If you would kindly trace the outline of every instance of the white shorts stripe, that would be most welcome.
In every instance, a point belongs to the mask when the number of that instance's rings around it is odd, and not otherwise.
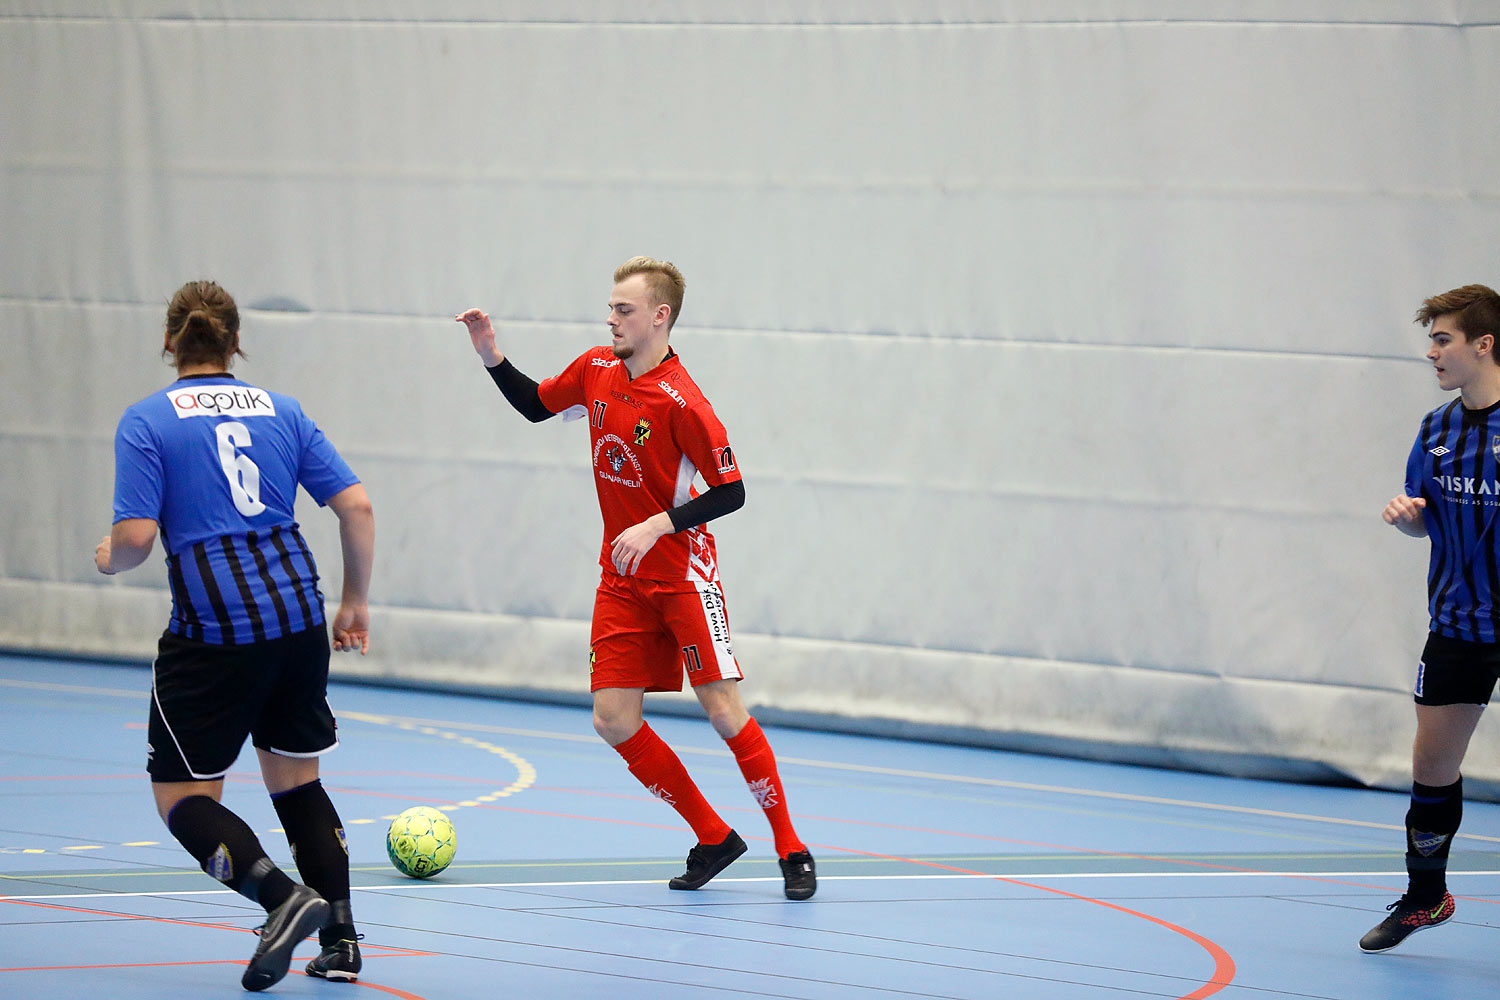
[[[704,624],[712,643],[711,661],[708,665],[711,672],[717,672],[719,679],[744,679],[734,658],[728,624],[725,600],[717,582],[699,582],[697,588],[704,617]],[[700,659],[709,660],[707,656],[701,650]]]

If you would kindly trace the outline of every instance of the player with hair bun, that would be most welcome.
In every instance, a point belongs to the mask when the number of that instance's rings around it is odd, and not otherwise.
[[[147,767],[159,813],[173,835],[210,875],[266,909],[268,918],[241,981],[245,990],[264,990],[286,976],[294,946],[318,929],[323,952],[306,967],[309,975],[353,981],[362,967],[350,903],[347,845],[341,820],[320,782],[318,758],[339,745],[326,694],[330,648],[317,567],[293,517],[298,485],[338,517],[343,559],[343,597],[332,622],[334,649],[368,652],[368,598],[374,544],[373,511],[364,487],[294,398],[236,380],[227,370],[240,351],[238,310],[232,297],[213,281],[193,281],[178,290],[168,307],[163,353],[177,367],[177,381],[126,409],[115,434],[114,524],[94,552],[98,572],[111,575],[141,565],[161,532],[173,605],[154,663]],[[271,861],[248,824],[220,803],[224,779],[248,735],[253,739],[266,785],[306,885],[296,884]]]

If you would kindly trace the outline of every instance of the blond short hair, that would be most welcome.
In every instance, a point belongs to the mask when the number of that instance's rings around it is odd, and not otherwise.
[[[679,269],[670,261],[658,260],[648,256],[635,256],[620,265],[614,272],[614,280],[616,284],[635,274],[645,275],[648,292],[653,306],[664,303],[670,306],[668,329],[672,328],[681,310],[685,288],[685,280]]]

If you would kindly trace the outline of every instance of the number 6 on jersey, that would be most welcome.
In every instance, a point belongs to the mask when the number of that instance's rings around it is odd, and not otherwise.
[[[248,448],[252,443],[248,428],[238,421],[226,421],[216,426],[219,459],[227,479],[235,506],[240,513],[248,517],[257,515],[266,510],[266,505],[260,501],[260,470],[248,456],[237,452],[236,448]]]

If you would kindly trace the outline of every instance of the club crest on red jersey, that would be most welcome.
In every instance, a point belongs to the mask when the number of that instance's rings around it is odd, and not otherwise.
[[[634,428],[634,439],[637,446],[643,445],[650,439],[652,427],[651,423],[648,419],[642,418],[637,423]]]

